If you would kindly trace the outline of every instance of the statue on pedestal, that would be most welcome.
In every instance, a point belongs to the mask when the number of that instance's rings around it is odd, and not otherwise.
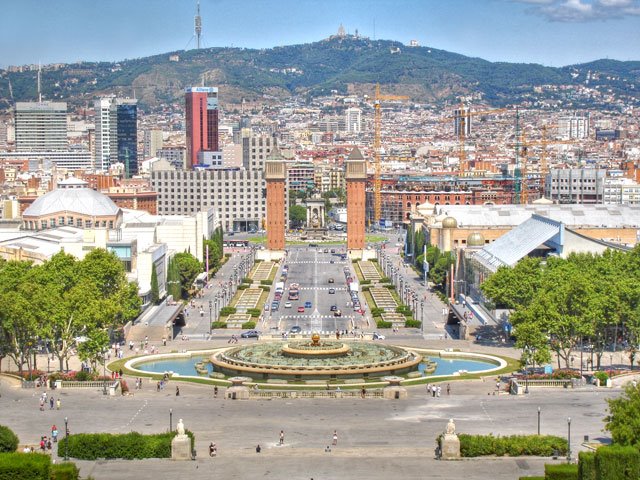
[[[445,434],[450,435],[455,435],[455,424],[453,420],[454,419],[449,419],[448,423],[447,424]]]
[[[186,436],[184,424],[182,419],[179,419],[176,428],[178,436]]]

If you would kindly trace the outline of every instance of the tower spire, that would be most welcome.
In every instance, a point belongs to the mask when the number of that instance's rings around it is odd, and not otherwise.
[[[197,49],[201,49],[201,41],[202,23],[200,13],[200,1],[198,0],[197,3],[197,11],[194,20],[195,33],[197,42]]]

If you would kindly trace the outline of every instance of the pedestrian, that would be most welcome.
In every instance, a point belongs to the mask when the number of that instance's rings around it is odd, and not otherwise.
[[[285,431],[281,430],[279,436],[279,445],[284,445],[284,432]]]
[[[256,447],[256,453],[260,453],[261,451],[261,446],[258,444]]]
[[[215,443],[213,442],[211,442],[209,447],[209,451],[210,457],[215,457],[217,454],[217,447]]]
[[[436,396],[439,397],[440,397],[441,393],[441,386],[437,386]]]
[[[216,386],[218,385],[214,386],[214,398],[217,398],[218,392],[218,386]]]
[[[446,391],[448,396],[449,394],[450,396],[450,391],[451,389],[450,384],[447,384]]]
[[[431,384],[429,383],[426,387],[427,392],[427,396],[429,396],[431,392]]]
[[[496,391],[498,391],[499,393],[500,387],[500,381],[499,378],[496,382]]]
[[[139,388],[139,382],[138,378],[136,378],[135,383],[135,389],[138,390]]]
[[[366,395],[366,391],[365,387],[362,387],[361,392],[361,398],[363,398],[364,399]]]
[[[140,391],[142,388],[142,378],[140,378],[142,377],[138,378],[138,384]]]
[[[54,399],[52,395],[50,398],[49,404],[50,402],[50,410],[53,410],[54,406]]]
[[[56,409],[59,410],[60,410],[61,405],[61,401],[59,397],[57,400],[56,398]]]
[[[39,402],[40,406],[40,411],[44,411],[44,401],[42,397],[41,397]]]
[[[54,443],[57,443],[58,431],[57,426],[54,424],[52,427],[51,431],[51,435]]]
[[[335,446],[337,445],[338,438],[337,431],[338,430],[334,430],[333,436],[332,439],[332,445]]]
[[[175,396],[180,396],[180,393],[179,386],[176,386],[176,389]]]
[[[431,393],[432,391],[432,397],[435,398],[436,396],[437,389],[435,385],[433,386],[432,387]]]

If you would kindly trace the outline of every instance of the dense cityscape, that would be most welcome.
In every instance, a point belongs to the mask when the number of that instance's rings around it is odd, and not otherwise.
[[[0,426],[0,478],[147,478],[170,475],[295,478],[424,478],[427,471],[437,478],[640,479],[637,366],[640,355],[640,104],[638,62],[603,60],[557,68],[533,64],[486,61],[424,46],[418,41],[378,40],[338,24],[332,34],[314,43],[268,48],[204,47],[201,2],[197,2],[189,48],[131,60],[7,65],[0,69],[0,401],[6,414]],[[551,15],[576,6],[550,0],[530,11]],[[612,13],[617,4],[576,0],[581,6]],[[633,18],[636,1],[620,1]]]

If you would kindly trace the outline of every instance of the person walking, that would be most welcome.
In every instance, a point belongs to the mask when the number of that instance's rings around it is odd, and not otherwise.
[[[447,395],[450,395],[450,391],[451,389],[450,384],[447,384],[446,391]]]
[[[284,432],[285,431],[281,430],[279,436],[279,444],[280,446],[284,445]]]
[[[211,442],[209,447],[209,451],[210,457],[215,457],[217,454],[217,447],[215,443],[213,442]]]
[[[53,440],[54,443],[57,443],[58,431],[57,426],[54,424],[52,427],[51,432],[51,436]]]
[[[180,394],[179,386],[176,386],[176,390],[175,395],[176,397],[181,395]]]
[[[337,431],[338,430],[334,430],[333,436],[332,439],[332,445],[335,446],[337,445],[338,438]]]
[[[216,386],[218,385],[214,386],[214,398],[217,398],[218,392],[218,386]]]
[[[59,397],[56,401],[56,409],[59,410],[60,410],[61,405],[61,401]]]
[[[53,410],[54,408],[54,400],[53,396],[51,396],[49,401],[50,405],[50,410]]]

